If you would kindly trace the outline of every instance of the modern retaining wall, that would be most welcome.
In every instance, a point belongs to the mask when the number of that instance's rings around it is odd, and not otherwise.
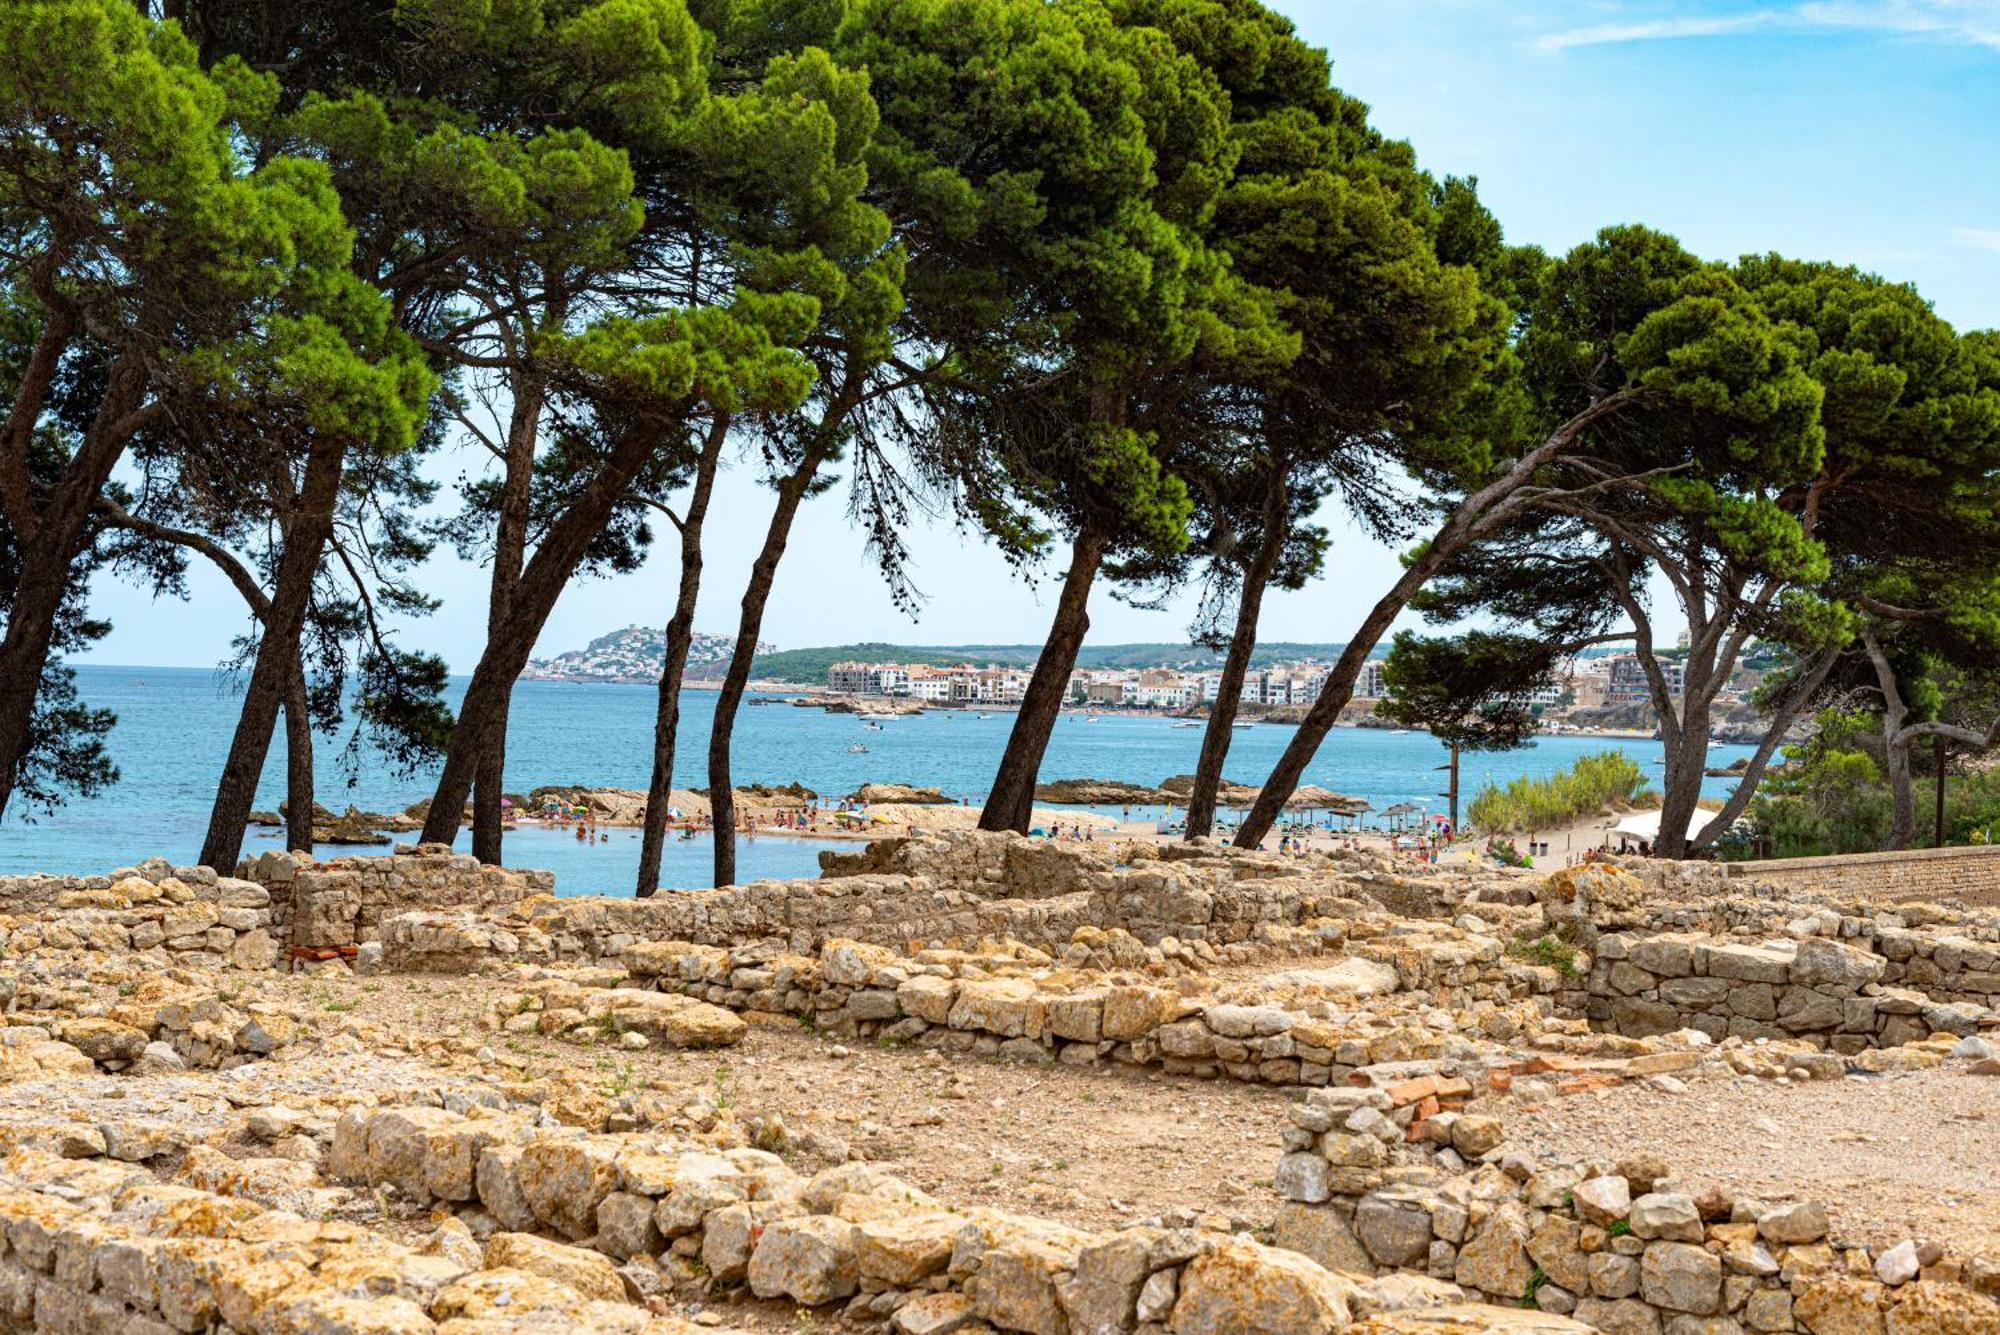
[[[1789,888],[1805,888],[1820,892],[1860,893],[1879,901],[1958,899],[1970,905],[2000,906],[2000,845],[1752,861],[1718,864],[1719,872],[1729,880],[1752,880]]]

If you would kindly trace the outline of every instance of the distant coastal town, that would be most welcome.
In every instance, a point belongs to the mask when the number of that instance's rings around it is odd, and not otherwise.
[[[846,661],[830,666],[825,684],[829,693],[840,696],[897,698],[939,704],[1018,705],[1032,673],[1030,668]],[[1168,712],[1197,710],[1216,700],[1223,680],[1220,671],[1188,672],[1165,667],[1146,668],[1078,669],[1070,675],[1068,699],[1075,705]],[[1528,697],[1541,710],[1589,710],[1649,703],[1649,688],[1637,655],[1602,655],[1568,659]],[[1334,664],[1306,659],[1251,671],[1244,680],[1244,704],[1272,709],[1307,707],[1316,702]],[[1381,659],[1368,660],[1356,682],[1355,700],[1369,703],[1390,697]],[[1662,666],[1674,694],[1681,692],[1683,666],[1670,660]],[[1725,699],[1739,699],[1755,682],[1734,683]]]
[[[1035,669],[1032,646],[993,647],[952,662],[953,650],[907,646],[848,646],[787,650],[759,642],[752,676],[766,687],[803,692],[820,702],[843,701],[886,707],[1014,707],[1020,703]],[[1074,708],[1201,716],[1217,697],[1223,676],[1212,652],[1196,646],[1120,645],[1098,650],[1108,665],[1078,667],[1070,674],[1067,701]],[[1641,657],[1616,651],[1577,655],[1558,664],[1528,698],[1543,732],[1651,733],[1657,725]],[[593,639],[584,648],[531,662],[524,676],[543,681],[642,684],[656,682],[664,643],[662,630],[635,624]],[[1277,722],[1292,718],[1317,702],[1341,645],[1253,667],[1244,682],[1243,710]],[[1721,735],[1755,719],[1751,699],[1764,674],[1762,659],[1748,653],[1716,699]],[[1375,716],[1375,705],[1391,696],[1380,657],[1365,663],[1342,723],[1361,726],[1393,726]],[[688,681],[695,684],[717,679],[734,648],[730,637],[696,632],[689,652]],[[1684,664],[1673,649],[1660,653],[1659,664],[1673,695],[1682,691]],[[868,657],[841,657],[867,649]]]

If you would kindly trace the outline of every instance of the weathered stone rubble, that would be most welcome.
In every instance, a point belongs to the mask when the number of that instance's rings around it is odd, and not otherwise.
[[[1907,1240],[1877,1253],[1830,1238],[1826,1206],[1816,1201],[1768,1200],[1712,1189],[1695,1196],[1677,1186],[1671,1164],[1640,1152],[1617,1163],[1540,1164],[1507,1152],[1500,1118],[1438,1110],[1442,1090],[1431,1081],[1396,1088],[1316,1090],[1291,1111],[1274,1185],[1290,1202],[1278,1216],[1277,1240],[1344,1272],[1401,1271],[1453,1282],[1479,1300],[1533,1305],[1608,1332],[1886,1332],[2000,1330],[2000,1261],[1951,1253],[1946,1240]]]
[[[1598,867],[1551,877],[1400,866],[1362,855],[1280,859],[1206,846],[1114,849],[960,834],[881,843],[827,860],[827,877],[628,900],[554,897],[548,875],[491,869],[432,847],[386,859],[258,857],[236,879],[157,861],[102,877],[0,878],[0,1092],[0,1214],[0,1329],[293,1332],[685,1331],[686,1302],[745,1293],[908,1335],[1005,1330],[1050,1335],[1327,1331],[1873,1335],[2000,1330],[2000,1268],[1943,1237],[1869,1251],[1829,1237],[1824,1205],[1729,1192],[1690,1197],[1642,1145],[1620,1163],[1535,1164],[1507,1149],[1506,1118],[1542,1098],[1720,1073],[1796,1081],[1946,1063],[1994,1071],[1996,919],[1949,905],[1874,906]],[[864,1161],[809,1172],[711,1104],[689,1116],[643,1098],[491,1080],[456,1085],[420,1062],[432,1039],[357,1026],[310,991],[314,972],[352,970],[391,988],[439,974],[486,974],[492,1046],[532,1033],[621,1049],[728,1047],[761,1023],[981,1057],[1297,1087],[1272,1187],[1284,1203],[1268,1236],[1150,1222],[1108,1231],[941,1201]]]
[[[538,1238],[512,1245],[504,1234],[489,1240],[483,1252],[467,1233],[461,1256],[441,1247],[426,1255],[351,1223],[315,1221],[237,1196],[159,1181],[143,1168],[19,1151],[0,1161],[0,1329],[62,1332],[183,1332],[332,1333],[512,1335],[573,1330],[616,1332],[620,1335],[688,1335],[699,1328],[628,1303],[616,1272],[600,1255],[586,1254],[594,1264],[568,1265]]]
[[[336,1130],[329,1169],[347,1181],[392,1186],[420,1200],[478,1204],[501,1239],[524,1239],[537,1230],[575,1243],[515,1243],[533,1264],[591,1274],[591,1253],[695,1264],[717,1285],[745,1285],[753,1295],[885,1316],[902,1335],[977,1329],[1031,1332],[1170,1330],[1187,1334],[1418,1329],[1389,1319],[1395,1308],[1439,1308],[1428,1319],[1470,1321],[1455,1286],[1391,1281],[1378,1285],[1338,1275],[1296,1252],[1210,1231],[1143,1226],[1102,1234],[990,1209],[955,1210],[875,1167],[852,1162],[806,1177],[767,1151],[680,1149],[647,1136],[595,1136],[534,1131],[518,1120],[420,1107],[350,1112]],[[1465,1329],[1567,1330],[1547,1322],[1510,1327],[1466,1325]],[[1352,1326],[1376,1314],[1382,1324]]]

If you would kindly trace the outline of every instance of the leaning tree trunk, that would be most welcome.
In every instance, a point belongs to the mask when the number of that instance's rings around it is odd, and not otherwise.
[[[1050,630],[1023,698],[978,824],[981,830],[1026,833],[1032,816],[1033,794],[1043,755],[1059,714],[1078,655],[1088,629],[1088,597],[1109,542],[1104,536],[1086,528],[1073,541],[1071,562],[1062,587]]]
[[[1917,821],[1915,807],[1913,768],[1909,738],[1899,736],[1901,724],[1891,727],[1885,717],[1885,770],[1892,797],[1892,826],[1882,846],[1882,851],[1897,851],[1910,848],[1915,841]]]
[[[463,699],[421,835],[423,842],[448,844],[455,840],[482,758],[498,744],[506,723],[506,703],[556,602],[596,535],[601,531],[651,451],[652,437],[636,434],[618,441],[604,464],[544,535],[515,589],[506,621],[489,629],[488,639]]]
[[[300,671],[300,639],[339,490],[346,445],[337,439],[316,437],[310,447],[302,487],[289,516],[283,522],[283,546],[270,606],[234,736],[218,783],[199,863],[227,874],[235,867],[279,710]]]
[[[699,460],[692,493],[680,527],[681,567],[675,609],[666,627],[664,661],[658,685],[653,762],[643,819],[642,842],[635,895],[645,899],[657,893],[671,799],[673,759],[677,743],[680,694],[690,649],[702,571],[702,530],[728,426],[720,420],[712,430]]]
[[[313,845],[313,819],[316,801],[314,787],[312,726],[307,683],[299,657],[295,652],[283,702],[287,748],[287,800],[286,845],[289,850],[310,851]]]
[[[1882,847],[1884,851],[1907,849],[1914,842],[1916,829],[1914,786],[1909,748],[1911,737],[1905,730],[1910,710],[1901,690],[1894,667],[1873,630],[1864,630],[1861,640],[1875,674],[1882,701],[1882,733],[1885,755],[1885,768],[1892,795],[1892,826]]]
[[[489,626],[497,626],[506,619],[525,559],[530,512],[535,449],[544,396],[539,378],[524,375],[517,379],[514,407],[510,416],[489,601]],[[478,861],[493,866],[502,863],[505,749],[511,694],[497,706],[500,714],[494,733],[495,740],[481,758],[474,781],[472,851]]]
[[[735,815],[731,755],[732,728],[748,682],[766,604],[798,510],[825,455],[815,448],[806,455],[794,472],[781,482],[765,540],[755,560],[742,602],[737,636],[717,700],[709,738],[708,761],[713,851],[713,885],[722,886],[735,883]]]
[[[1262,544],[1245,572],[1235,625],[1222,670],[1217,696],[1210,709],[1188,804],[1186,837],[1190,840],[1212,834],[1219,790],[1242,692],[1255,646],[1262,599],[1283,547],[1287,499],[1281,461],[1274,461],[1274,473],[1267,495]]]
[[[1441,537],[1405,569],[1392,589],[1376,602],[1347,644],[1276,765],[1264,781],[1256,799],[1239,828],[1234,844],[1239,848],[1256,849],[1282,813],[1318,749],[1353,696],[1355,685],[1370,653],[1409,601],[1463,543],[1446,541]]]

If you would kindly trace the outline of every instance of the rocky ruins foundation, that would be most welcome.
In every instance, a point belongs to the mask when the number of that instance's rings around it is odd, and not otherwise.
[[[1280,859],[1208,846],[1115,848],[953,832],[828,855],[823,877],[630,899],[557,896],[547,874],[487,868],[438,848],[326,861],[266,853],[226,876],[158,861],[96,877],[0,877],[0,1329],[156,1332],[792,1331],[820,1321],[904,1335],[1014,1330],[1039,1335],[1497,1331],[1688,1335],[2000,1332],[2000,1184],[1978,1183],[1994,1226],[1965,1236],[1848,1237],[1840,1201],[1731,1183],[1698,1183],[1642,1142],[1612,1160],[1526,1153],[1510,1134],[1562,1100],[1756,1083],[1762,1089],[1878,1079],[1888,1118],[1902,1074],[1953,1079],[2000,1101],[2000,913],[1937,900],[1877,904],[1836,876],[1825,891],[1664,869],[1591,866],[1552,875],[1411,866],[1356,853]],[[857,1152],[716,1096],[635,1083],[634,1064],[671,1057],[724,1083],[726,1053],[780,1061],[807,1045],[845,1056],[864,1078],[870,1053],[924,1052],[941,1063],[1060,1069],[1116,1101],[1139,1080],[1237,1089],[1264,1129],[1233,1213],[1204,1200],[1111,1226],[948,1198]],[[386,1003],[433,996],[440,981],[473,983],[463,1013]]]

